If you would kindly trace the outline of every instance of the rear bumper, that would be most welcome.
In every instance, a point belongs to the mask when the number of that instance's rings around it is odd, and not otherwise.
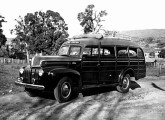
[[[35,89],[40,90],[44,90],[46,88],[42,85],[37,85],[24,83],[23,84],[22,79],[23,78],[19,77],[18,77],[16,82],[15,80],[15,85],[27,88]]]

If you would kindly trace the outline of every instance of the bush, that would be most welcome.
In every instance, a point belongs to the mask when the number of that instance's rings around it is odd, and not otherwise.
[[[13,55],[13,57],[17,58],[15,59],[25,60],[27,58],[26,53],[22,52],[18,52]]]
[[[16,55],[14,54],[10,54],[9,57],[10,58],[16,59]]]
[[[6,50],[2,48],[0,48],[0,57],[8,57],[8,54],[7,50]]]
[[[158,56],[161,58],[165,58],[165,49],[162,49]]]

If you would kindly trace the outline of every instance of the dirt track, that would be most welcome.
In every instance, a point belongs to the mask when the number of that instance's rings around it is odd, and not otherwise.
[[[103,88],[99,89],[92,89],[88,92],[86,92],[86,96],[82,97],[81,95],[76,99],[70,102],[65,103],[61,104],[57,103],[55,100],[46,98],[34,98],[28,97],[26,93],[22,92],[22,93],[0,97],[0,120],[20,120],[24,119],[31,120],[164,120],[165,118],[165,77],[148,77],[135,82],[133,82],[129,93],[123,94],[119,93],[113,88],[107,88],[103,90]]]

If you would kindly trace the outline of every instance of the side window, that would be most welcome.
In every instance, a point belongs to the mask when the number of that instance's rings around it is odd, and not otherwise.
[[[137,48],[129,48],[129,57],[137,57]]]
[[[98,56],[99,52],[98,54],[98,48],[96,47],[86,47],[85,49],[84,47],[83,54],[83,55],[88,56]]]
[[[98,54],[98,48],[92,48],[92,56],[98,56],[99,52]]]
[[[128,57],[128,51],[127,47],[117,47],[117,57]]]
[[[143,58],[144,57],[143,52],[141,49],[138,49],[138,56],[139,58]]]
[[[100,53],[101,57],[114,57],[115,55],[114,47],[110,46],[111,47],[107,46],[102,46],[104,47],[101,47]]]
[[[72,56],[76,55],[80,55],[80,50],[81,48],[76,46],[72,46],[70,49],[70,55]]]
[[[83,53],[83,55],[90,56],[91,56],[91,48],[84,48]]]

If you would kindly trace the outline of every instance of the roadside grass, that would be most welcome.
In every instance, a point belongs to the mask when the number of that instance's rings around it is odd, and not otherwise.
[[[23,88],[15,86],[14,82],[17,78],[19,74],[19,68],[24,65],[10,64],[0,64],[0,96],[3,95],[17,93],[23,91]]]
[[[158,67],[147,67],[146,70],[146,76],[157,76],[157,77],[161,76],[165,76],[165,67],[163,67],[165,66],[161,67],[161,69]]]
[[[14,81],[16,81],[16,80],[19,75],[19,70],[21,66],[25,66],[22,64],[0,64],[0,96],[10,94],[18,93],[25,90],[23,89],[25,88],[15,86]],[[161,69],[161,73],[159,73],[159,68],[157,67],[147,67],[147,76],[154,76],[158,77],[161,76],[165,76],[165,68],[163,68]]]

